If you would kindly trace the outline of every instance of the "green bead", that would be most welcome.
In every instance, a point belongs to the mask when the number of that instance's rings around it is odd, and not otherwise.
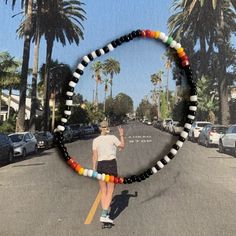
[[[168,37],[168,39],[166,43],[170,45],[172,43],[173,39],[172,37]]]

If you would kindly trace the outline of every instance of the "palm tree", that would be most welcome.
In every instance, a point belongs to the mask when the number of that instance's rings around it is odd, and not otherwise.
[[[173,7],[178,12],[169,18],[169,28],[171,33],[178,41],[180,38],[180,34],[183,41],[187,42],[186,47],[190,54],[196,68],[194,68],[197,72],[198,78],[201,78],[201,76],[208,75],[210,79],[215,79],[211,75],[213,71],[217,71],[217,82],[219,86],[220,108],[220,118],[222,124],[227,124],[229,120],[228,91],[228,83],[227,78],[228,76],[227,69],[230,65],[228,64],[228,58],[222,57],[223,53],[225,56],[225,52],[231,48],[229,43],[231,34],[236,25],[235,20],[235,10],[233,9],[236,5],[235,1],[218,1],[214,0],[210,1],[184,0],[174,1]],[[213,54],[217,55],[217,66],[215,66],[215,59],[213,65]],[[199,43],[199,49],[194,53],[192,49]],[[231,50],[231,56],[234,54]]]
[[[21,63],[13,57],[7,52],[1,52],[0,55],[0,101],[0,112],[1,110],[1,90],[2,88],[7,89],[9,90],[8,101],[8,106],[7,119],[9,119],[10,115],[10,107],[11,99],[12,89],[19,89],[20,79],[20,74],[18,68],[20,67]]]
[[[120,73],[120,63],[114,59],[112,58],[108,58],[110,59],[106,59],[104,63],[103,70],[105,75],[109,74],[110,75],[110,79],[109,81],[111,89],[110,92],[110,96],[112,99],[112,92],[113,80],[114,74],[116,74]]]
[[[104,83],[104,98],[103,111],[105,115],[106,109],[106,100],[108,89],[108,84],[109,80],[110,79],[106,78],[101,82]]]
[[[97,61],[93,63],[91,67],[91,69],[94,73],[95,74],[91,77],[94,78],[95,78],[96,83],[95,94],[95,104],[98,105],[98,84],[101,83],[101,73],[103,66],[103,64],[99,61]]]

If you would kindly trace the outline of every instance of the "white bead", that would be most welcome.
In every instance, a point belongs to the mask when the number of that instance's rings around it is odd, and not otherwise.
[[[190,129],[191,129],[192,125],[188,123],[187,122],[184,126],[185,128]]]
[[[194,111],[198,110],[197,109],[197,107],[195,106],[189,106],[189,110]]]
[[[174,155],[176,155],[178,151],[176,149],[172,148],[171,148],[170,152]]]
[[[187,138],[188,134],[186,131],[182,131],[180,134],[181,137],[186,138]]]
[[[94,170],[90,169],[88,171],[88,176],[91,177],[92,177],[93,173],[93,171]]]
[[[165,156],[164,159],[167,163],[171,160],[170,159],[168,156]]]
[[[71,111],[67,110],[64,110],[64,114],[69,115],[71,115]]]
[[[69,84],[69,86],[74,88],[76,85],[76,83],[72,81],[70,81]]]
[[[66,105],[68,106],[72,106],[73,102],[72,100],[66,100]]]
[[[81,70],[84,70],[85,67],[80,63],[77,68]]]
[[[88,169],[84,169],[83,174],[83,176],[88,176]]]
[[[181,48],[181,44],[179,43],[177,43],[174,48],[177,50],[180,48]]]
[[[191,96],[190,97],[190,101],[197,101],[197,95],[193,95]]]
[[[96,177],[98,180],[101,180],[102,176],[99,172]]]
[[[152,169],[152,171],[154,174],[158,172],[156,168],[154,167],[150,168]]]
[[[61,120],[63,123],[67,123],[68,120],[65,118],[61,118]]]
[[[102,55],[106,54],[105,53],[103,49],[99,49],[99,50],[101,54]]]
[[[175,47],[177,43],[175,40],[173,40],[170,45],[171,48],[175,48]]]
[[[89,56],[84,56],[83,59],[85,62],[89,63],[90,61],[91,60],[87,57]]]
[[[81,75],[76,72],[74,72],[73,75],[75,78],[80,79],[80,77]]]
[[[164,166],[161,161],[158,161],[157,164],[161,169],[164,167]]]
[[[109,51],[113,51],[114,49],[114,48],[111,43],[106,46],[109,48]]]
[[[74,93],[69,91],[67,91],[66,94],[68,96],[73,96]]]
[[[194,118],[196,117],[192,115],[188,115],[187,117],[192,120],[196,119]]]
[[[102,179],[104,182],[105,178],[105,173],[103,173],[101,177],[101,181]]]
[[[58,130],[63,131],[65,130],[65,127],[60,125],[57,126]]]
[[[166,43],[168,39],[168,36],[165,35],[162,40],[165,44]]]
[[[97,55],[94,50],[92,53],[91,51],[91,54],[94,59],[97,58]]]
[[[166,35],[164,34],[166,33],[161,32],[159,37],[162,41],[164,39]]]
[[[176,142],[176,145],[180,147],[180,149],[183,145],[183,142],[179,140]]]

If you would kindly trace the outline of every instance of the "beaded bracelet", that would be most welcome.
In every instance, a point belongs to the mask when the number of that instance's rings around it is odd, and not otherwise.
[[[68,85],[68,90],[66,93],[66,108],[64,112],[63,118],[61,118],[61,124],[57,126],[56,139],[56,143],[60,152],[61,152],[63,158],[71,168],[77,172],[80,175],[91,177],[95,179],[104,181],[108,182],[112,182],[116,184],[130,184],[134,182],[140,182],[144,180],[150,176],[156,173],[160,170],[166,165],[174,158],[178,151],[182,146],[187,137],[194,119],[197,108],[197,95],[196,84],[193,80],[193,75],[190,66],[189,59],[180,43],[178,43],[171,37],[166,36],[163,32],[158,31],[144,30],[136,30],[115,40],[114,40],[107,45],[100,49],[93,51],[87,55],[83,57],[82,61],[78,65]],[[71,114],[72,99],[74,90],[74,88],[79,80],[81,75],[83,75],[83,71],[86,66],[92,61],[96,58],[109,52],[114,50],[118,46],[119,46],[123,43],[128,42],[134,39],[139,37],[146,38],[150,38],[159,39],[168,46],[176,50],[180,61],[180,66],[185,72],[190,88],[190,103],[185,125],[183,130],[180,135],[177,141],[171,148],[168,154],[166,155],[153,166],[142,173],[137,175],[133,175],[128,177],[121,177],[109,175],[105,173],[99,173],[95,170],[89,169],[83,167],[72,158],[68,153],[66,148],[63,143],[63,132],[65,129],[65,125],[68,121],[68,118]]]

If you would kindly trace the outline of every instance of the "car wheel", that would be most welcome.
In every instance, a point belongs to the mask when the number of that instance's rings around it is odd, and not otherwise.
[[[35,148],[34,153],[37,153],[38,152],[38,148],[36,144]]]
[[[220,153],[224,153],[224,149],[222,141],[220,141],[219,144],[219,151]]]
[[[201,145],[200,138],[198,140],[198,144]]]
[[[25,158],[27,154],[25,149],[23,149],[22,153],[22,157]]]
[[[235,145],[233,152],[234,157],[236,157],[236,142]]]
[[[205,140],[205,147],[207,147],[208,149],[209,145],[209,144],[207,140]]]
[[[13,152],[11,150],[8,155],[9,162],[11,163],[13,160]]]

